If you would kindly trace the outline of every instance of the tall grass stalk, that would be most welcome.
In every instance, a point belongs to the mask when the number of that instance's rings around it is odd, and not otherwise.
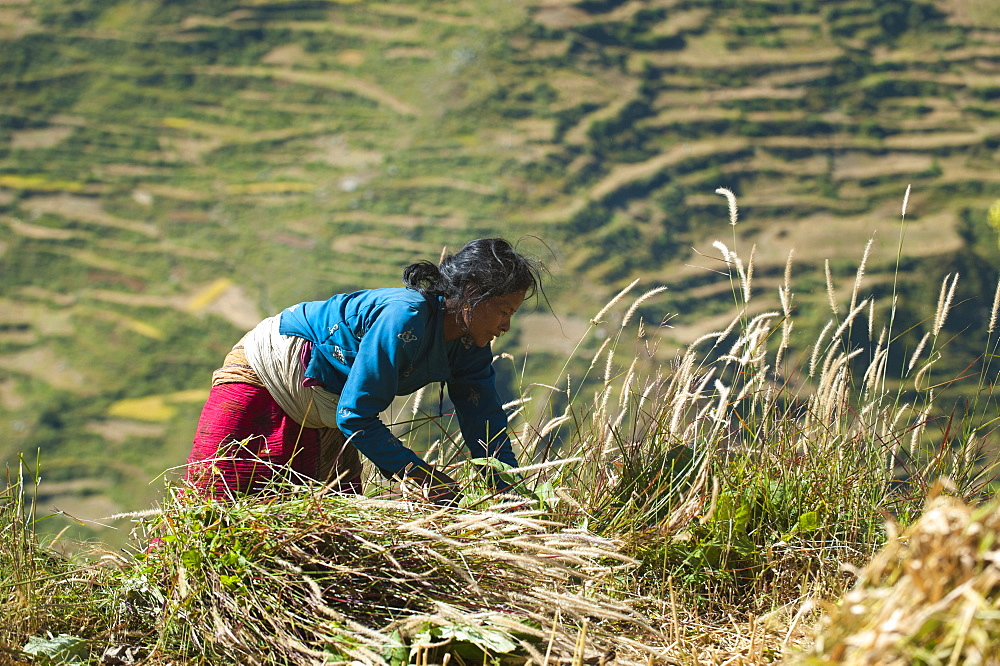
[[[668,361],[639,353],[653,337],[660,344],[667,331],[637,332],[633,354],[621,353],[626,335],[603,341],[596,356],[605,359],[602,381],[590,383],[595,399],[574,398],[558,418],[559,446],[542,454],[581,460],[539,475],[537,480],[563,487],[575,502],[555,509],[561,521],[587,520],[601,532],[629,539],[646,567],[637,572],[645,588],[665,597],[667,580],[686,582],[702,601],[741,600],[742,611],[762,611],[812,586],[829,591],[842,585],[841,563],[862,564],[882,542],[885,515],[906,523],[919,514],[925,492],[941,474],[956,477],[956,486],[969,499],[980,495],[993,475],[979,424],[958,424],[969,436],[947,440],[927,455],[928,426],[950,417],[946,391],[925,391],[929,370],[945,351],[936,345],[930,358],[918,363],[927,339],[913,352],[910,363],[897,375],[888,364],[894,347],[895,292],[888,323],[880,326],[873,296],[864,294],[863,279],[873,243],[868,241],[859,264],[847,312],[842,316],[827,263],[827,293],[834,316],[812,343],[795,339],[789,261],[778,294],[781,310],[747,316],[752,276],[734,250],[715,242],[730,273],[738,313],[726,330],[703,336]],[[929,339],[936,342],[950,307],[959,276],[947,276]],[[868,341],[858,343],[850,333],[862,312],[867,316]],[[620,394],[618,414],[608,413],[608,395]],[[736,198],[720,190],[730,201],[732,222]]]

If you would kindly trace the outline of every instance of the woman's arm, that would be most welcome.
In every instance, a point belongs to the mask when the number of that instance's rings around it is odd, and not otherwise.
[[[379,316],[363,338],[340,397],[337,414],[337,426],[347,436],[349,441],[379,469],[384,476],[409,477],[428,489],[428,498],[437,503],[452,506],[457,505],[459,494],[457,482],[422,459],[393,435],[377,416],[387,409],[396,395],[400,368],[410,367],[420,355],[421,339],[425,332],[424,319],[420,312],[408,307],[389,308]]]
[[[385,476],[399,475],[408,467],[427,467],[426,463],[414,452],[403,445],[377,417],[389,407],[396,395],[401,367],[408,367],[419,353],[421,339],[424,334],[424,319],[419,311],[407,306],[388,308],[380,314],[362,340],[341,393],[337,413],[337,426],[357,449],[374,463]]]
[[[449,396],[454,404],[465,444],[473,457],[494,457],[510,467],[518,467],[518,462],[513,452],[507,429],[508,423],[496,386],[496,376],[492,364],[492,354],[489,347],[473,350],[468,363],[455,369],[456,375],[448,384]],[[494,475],[494,484],[507,487]]]

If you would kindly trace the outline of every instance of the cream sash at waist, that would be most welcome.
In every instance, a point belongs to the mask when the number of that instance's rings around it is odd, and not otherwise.
[[[279,334],[280,314],[264,320],[245,336],[243,343],[248,363],[258,375],[262,383],[278,404],[294,421],[308,428],[337,428],[336,418],[339,396],[317,386],[303,386],[304,375],[301,360],[302,348],[306,341],[302,338]]]

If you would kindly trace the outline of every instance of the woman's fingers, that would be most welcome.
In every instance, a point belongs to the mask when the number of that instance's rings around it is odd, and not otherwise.
[[[409,471],[407,475],[418,482],[425,488],[428,498],[435,503],[445,506],[458,506],[460,495],[458,483],[447,474],[430,466],[425,467],[416,467]]]

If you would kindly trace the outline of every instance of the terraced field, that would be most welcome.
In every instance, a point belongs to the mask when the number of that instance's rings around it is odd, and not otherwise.
[[[553,264],[552,300],[563,327],[538,314],[506,348],[535,350],[539,376],[552,371],[547,359],[564,356],[568,339],[606,298],[636,276],[671,289],[643,311],[650,322],[676,313],[664,350],[709,330],[733,308],[727,282],[713,272],[711,241],[719,236],[747,254],[753,242],[761,289],[783,270],[787,249],[795,248],[797,273],[809,276],[797,297],[803,311],[821,310],[823,260],[830,259],[836,279],[851,279],[866,241],[877,231],[869,273],[874,290],[895,267],[900,229],[906,227],[901,279],[914,323],[931,313],[942,274],[961,267],[966,304],[949,323],[957,333],[980,324],[996,279],[997,237],[985,214],[1000,192],[1000,16],[986,0],[929,3],[867,0],[719,2],[692,0],[410,3],[261,0],[210,3],[0,0],[0,459],[42,448],[43,476],[54,484],[47,500],[80,515],[148,506],[164,468],[183,462],[210,371],[247,326],[293,302],[365,286],[396,285],[402,265],[480,235],[538,236],[524,245]],[[731,229],[720,185],[739,194],[741,223]],[[903,193],[912,188],[905,225],[899,223]],[[964,334],[972,351],[980,338]]]

